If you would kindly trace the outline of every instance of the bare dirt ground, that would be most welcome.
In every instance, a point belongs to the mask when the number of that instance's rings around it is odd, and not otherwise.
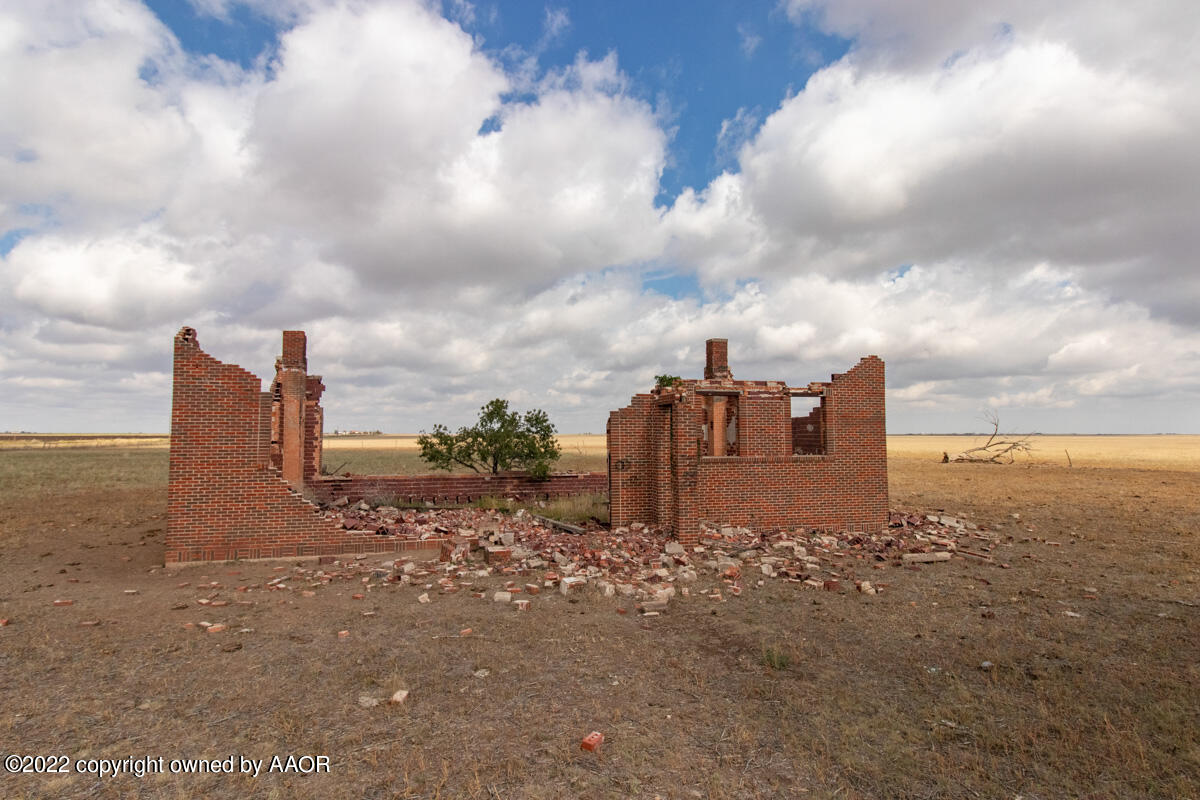
[[[292,561],[162,568],[166,451],[122,448],[12,450],[0,459],[0,666],[0,750],[5,755],[68,756],[68,773],[4,775],[3,797],[714,798],[764,797],[913,798],[1184,798],[1200,796],[1200,473],[1185,457],[1130,468],[1118,458],[1066,464],[945,465],[898,447],[889,462],[892,508],[958,515],[1002,534],[1001,557],[992,565],[959,558],[917,568],[886,565],[874,575],[880,595],[818,591],[774,580],[719,603],[697,597],[675,600],[661,617],[639,617],[626,598],[537,596],[529,613],[459,592],[418,604],[419,585],[363,592],[357,578],[311,586],[312,596],[266,591],[265,584],[292,569]],[[261,774],[175,774],[107,777],[73,774],[79,759],[225,759],[264,759]],[[268,772],[272,756],[328,756],[329,773]],[[399,688],[411,691],[404,704],[364,706],[361,698],[385,699]],[[606,734],[599,754],[581,751],[580,740],[593,729]],[[229,626],[221,633],[201,633],[201,620]],[[498,590],[503,576],[479,581]],[[702,572],[699,586],[719,580]]]

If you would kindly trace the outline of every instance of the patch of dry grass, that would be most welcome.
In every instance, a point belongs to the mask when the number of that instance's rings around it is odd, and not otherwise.
[[[160,448],[103,448],[92,449],[55,448],[45,449],[13,449],[0,451],[0,509],[7,503],[22,504],[28,501],[45,502],[45,498],[89,492],[165,489],[168,464],[168,451]]]
[[[86,447],[91,448],[101,447],[108,448],[167,448],[169,444],[169,437],[161,434],[18,434],[0,433],[0,450],[17,449],[46,449]]]
[[[608,504],[606,495],[598,494],[588,494],[555,498],[548,500],[520,501],[502,497],[483,497],[471,504],[477,507],[503,511],[509,514],[521,509],[552,519],[575,524],[583,524],[593,520],[602,523],[608,523]]]

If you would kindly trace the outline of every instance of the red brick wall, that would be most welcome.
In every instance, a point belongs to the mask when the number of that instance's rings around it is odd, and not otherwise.
[[[853,368],[824,385],[824,404],[809,417],[819,421],[814,436],[824,443],[825,455],[794,456],[795,424],[791,417],[791,394],[785,383],[769,381],[737,381],[720,377],[726,345],[719,339],[707,347],[706,374],[718,375],[713,380],[685,380],[671,393],[678,398],[668,405],[652,395],[635,395],[632,405],[610,414],[609,447],[611,470],[610,518],[615,526],[641,521],[670,527],[683,542],[695,541],[701,522],[742,525],[760,529],[797,528],[872,530],[886,525],[887,495],[883,362],[873,355],[864,358]],[[709,457],[704,435],[714,392],[738,392],[725,405],[738,411],[737,455]]]
[[[657,478],[652,469],[660,460],[654,455],[660,444],[661,422],[654,395],[642,394],[633,397],[630,406],[610,413],[607,431],[607,444],[609,456],[610,498],[610,518],[651,522],[657,519],[657,497],[659,490]]]
[[[303,458],[303,482],[309,484],[320,475],[323,452],[323,410],[319,403],[324,387],[319,376],[307,376],[304,421]]]
[[[703,411],[680,405],[677,400],[684,394],[669,391],[661,394],[641,394],[633,397],[630,406],[610,413],[608,429],[608,444],[610,472],[610,520],[623,520],[616,525],[637,521],[672,529],[676,526],[680,487],[688,491],[686,476],[673,467],[673,452],[697,452],[700,445],[696,438],[703,423]]]
[[[660,500],[659,524],[675,532],[681,542],[694,544],[697,540],[699,531],[696,513],[698,508],[698,468],[701,440],[700,430],[705,418],[703,405],[694,394],[684,392],[680,401],[671,406],[672,438],[666,463],[671,474],[669,481],[670,490]]]
[[[393,498],[405,502],[465,503],[489,496],[519,497],[523,499],[547,499],[584,494],[607,493],[608,476],[603,471],[579,474],[556,474],[543,481],[535,480],[522,474],[482,475],[356,476],[323,477],[313,482],[309,488],[317,499],[330,503],[344,496],[352,502],[367,498]]]
[[[280,419],[279,442],[282,458],[282,475],[293,487],[300,488],[304,483],[304,468],[306,389],[307,377],[301,368],[287,365],[286,360],[277,377],[280,390]]]
[[[791,455],[790,396],[783,392],[784,387],[781,385],[772,390],[748,387],[740,403],[741,409],[739,431],[741,443],[740,455],[746,457],[773,457]]]
[[[174,375],[168,493],[168,523],[165,560],[169,562],[300,555],[339,552],[344,537],[270,467],[270,395],[262,392],[260,379],[240,367],[218,361],[201,350],[192,329],[184,328],[174,339]]]
[[[796,456],[766,451],[760,457],[700,460],[700,519],[717,524],[742,525],[760,529],[804,527],[846,530],[875,530],[885,525],[888,505],[884,408],[884,366],[882,360],[870,355],[849,371],[833,379],[826,392],[825,414],[829,424],[826,456]],[[775,451],[780,440],[791,443],[790,397],[780,390],[774,399],[755,397],[756,425],[771,444],[763,450]],[[747,430],[747,442],[755,435]],[[774,426],[766,423],[773,414]],[[778,440],[771,432],[772,426],[778,433]]]
[[[417,542],[342,530],[321,516],[318,509],[290,486],[271,463],[272,394],[262,392],[260,379],[240,367],[218,361],[199,349],[194,329],[183,328],[174,340],[174,374],[168,492],[168,521],[164,559],[168,563],[253,558],[289,557],[436,548],[441,540]]]

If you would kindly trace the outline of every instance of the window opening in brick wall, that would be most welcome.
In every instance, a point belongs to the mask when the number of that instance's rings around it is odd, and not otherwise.
[[[739,411],[738,395],[709,395],[704,397],[704,421],[701,440],[701,456],[738,456],[740,449],[738,412]]]
[[[794,455],[825,455],[824,404],[824,397],[792,396],[790,420],[792,451]]]

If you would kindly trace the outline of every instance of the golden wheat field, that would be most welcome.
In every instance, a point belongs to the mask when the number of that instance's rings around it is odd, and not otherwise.
[[[1029,454],[1016,456],[1017,463],[1049,464],[1080,467],[1118,466],[1127,467],[1184,469],[1200,467],[1200,436],[1192,435],[1036,435],[1029,438],[1033,449]],[[896,435],[887,437],[889,458],[940,459],[943,452],[952,456],[969,448],[985,444],[987,436]]]
[[[108,434],[82,433],[2,433],[0,437],[0,450],[102,447],[133,448],[166,448],[169,444],[169,436],[165,434],[136,434],[130,433]]]
[[[1032,452],[1016,457],[1022,463],[1086,466],[1123,466],[1153,468],[1177,468],[1200,467],[1200,435],[1036,435],[1031,437]],[[953,455],[988,441],[985,435],[894,435],[887,438],[889,457],[920,460],[940,460],[943,452]],[[326,437],[324,447],[328,450],[378,450],[417,451],[416,434]],[[606,437],[599,434],[565,434],[558,437],[564,454],[603,455],[606,451]]]
[[[1032,452],[1015,457],[1018,463],[1083,467],[1115,466],[1170,469],[1200,467],[1200,435],[1035,435],[1030,438]],[[0,434],[0,449],[96,448],[100,447],[135,448],[166,448],[170,438],[162,434],[73,434]],[[987,442],[987,435],[892,435],[887,437],[889,458],[939,461],[943,453],[952,455]],[[395,451],[399,453],[418,452],[417,434],[383,434],[379,435],[326,435],[323,447],[332,454],[343,451]],[[603,456],[606,451],[606,437],[600,434],[562,434],[557,437],[565,456]]]

